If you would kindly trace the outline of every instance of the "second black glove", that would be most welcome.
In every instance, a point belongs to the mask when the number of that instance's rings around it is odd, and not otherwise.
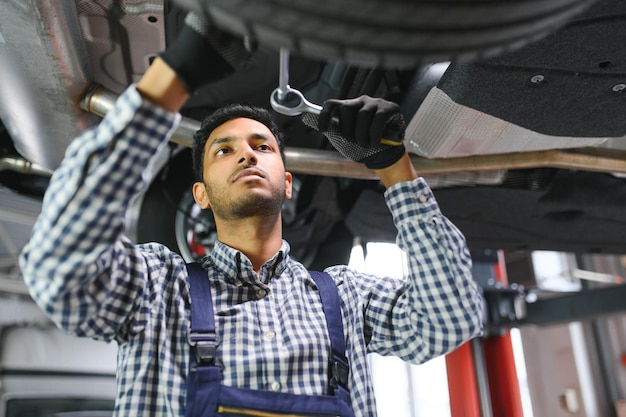
[[[340,100],[332,99],[325,102],[322,111],[316,121],[311,115],[304,115],[303,121],[323,133],[337,150],[346,158],[363,163],[370,169],[380,169],[388,167],[398,161],[405,154],[405,148],[402,142],[404,138],[405,124],[403,117],[397,104],[378,98],[374,98],[367,96],[362,96],[354,99]],[[393,139],[392,145],[380,143],[384,139]]]

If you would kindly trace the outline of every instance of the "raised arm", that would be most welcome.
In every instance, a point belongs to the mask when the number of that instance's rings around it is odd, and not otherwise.
[[[348,300],[358,300],[363,303],[363,329],[369,350],[384,354],[393,354],[409,361],[418,363],[448,352],[482,331],[482,300],[478,287],[473,279],[471,258],[463,235],[441,212],[430,188],[417,174],[403,146],[380,144],[387,131],[401,133],[395,137],[403,138],[404,124],[397,105],[378,99],[363,96],[355,99],[327,101],[318,121],[320,129],[343,155],[364,164],[376,172],[387,189],[385,197],[398,232],[397,244],[406,254],[409,267],[405,281],[359,274],[347,269],[344,284],[352,293],[347,296]]]
[[[161,285],[174,285],[168,282],[156,282],[153,276],[162,280],[170,277],[173,259],[179,259],[166,248],[155,244],[147,252],[138,248],[124,236],[124,218],[133,198],[148,185],[154,157],[167,142],[181,117],[176,112],[195,88],[225,75],[230,67],[207,37],[212,29],[201,25],[203,20],[194,15],[189,18],[178,40],[154,62],[136,86],[129,86],[99,125],[76,138],[67,149],[65,158],[53,176],[43,202],[42,211],[33,229],[30,240],[21,253],[20,264],[24,278],[34,299],[55,322],[69,333],[108,340],[123,340],[128,332],[140,331],[144,320],[151,310],[152,290]],[[213,70],[205,71],[211,62]]]

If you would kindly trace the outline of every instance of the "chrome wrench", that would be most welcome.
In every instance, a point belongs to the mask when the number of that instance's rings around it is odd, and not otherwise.
[[[281,48],[280,53],[280,62],[279,85],[270,95],[270,103],[272,107],[276,112],[289,116],[297,116],[306,113],[320,114],[322,107],[307,100],[299,90],[294,89],[289,86],[289,51],[285,48]]]

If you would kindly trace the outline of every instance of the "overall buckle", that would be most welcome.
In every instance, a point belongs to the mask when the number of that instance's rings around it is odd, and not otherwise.
[[[340,386],[346,390],[348,390],[349,376],[349,368],[348,364],[344,361],[336,358],[331,358],[329,362],[330,372],[331,375],[330,380],[330,386],[333,388]]]
[[[215,364],[217,346],[215,336],[208,333],[189,333],[188,338],[188,343],[193,349],[197,365],[206,365],[211,366]]]

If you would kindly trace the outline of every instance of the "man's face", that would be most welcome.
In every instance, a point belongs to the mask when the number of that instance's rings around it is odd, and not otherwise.
[[[204,158],[204,183],[194,183],[194,196],[200,207],[212,209],[216,217],[226,220],[230,220],[257,215],[274,215],[279,213],[284,199],[291,197],[291,173],[286,173],[276,138],[264,124],[248,118],[236,118],[218,126],[210,135],[205,145]]]

